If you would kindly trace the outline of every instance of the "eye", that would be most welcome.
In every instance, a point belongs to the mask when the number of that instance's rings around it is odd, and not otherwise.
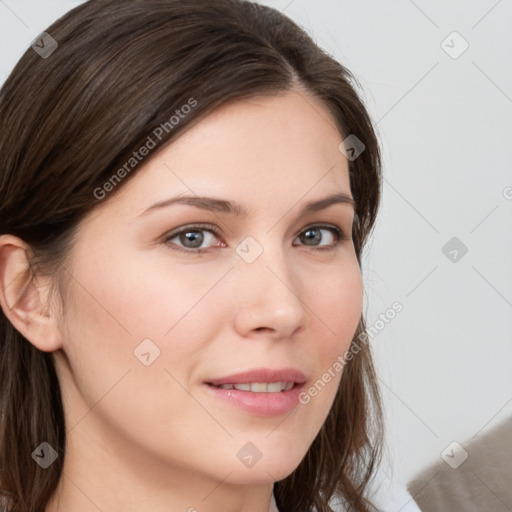
[[[205,243],[211,242],[220,236],[220,234],[215,226],[211,225],[192,225],[171,233],[165,237],[164,242],[171,245],[172,249],[188,253],[200,254],[208,252],[208,248],[213,247],[225,248],[226,244],[221,241],[206,248],[200,247]],[[314,225],[305,229],[296,237],[304,243],[299,245],[305,245],[313,248],[317,250],[334,250],[342,240],[350,240],[350,237],[345,235],[344,231],[340,228],[336,226]],[[321,244],[324,238],[323,232],[328,231],[334,240],[333,242],[325,244]],[[175,238],[180,243],[172,242]],[[207,233],[206,237],[203,233]]]
[[[205,225],[194,225],[170,234],[165,238],[165,242],[168,243],[177,238],[182,245],[181,247],[174,243],[172,244],[177,246],[172,248],[183,252],[200,253],[205,253],[207,250],[199,248],[206,240],[220,236],[220,235],[215,227],[211,225],[203,226]],[[225,247],[225,244],[222,242],[218,247]],[[204,237],[203,233],[208,233],[209,236]]]
[[[298,238],[302,241],[306,241],[308,246],[318,248],[318,250],[332,250],[336,248],[342,240],[350,240],[350,237],[346,236],[343,230],[336,226],[317,225],[315,226],[311,226],[302,231]],[[334,237],[334,243],[321,245],[316,243],[323,240],[324,236],[322,235],[322,231],[327,231]],[[308,243],[312,241],[312,245]]]

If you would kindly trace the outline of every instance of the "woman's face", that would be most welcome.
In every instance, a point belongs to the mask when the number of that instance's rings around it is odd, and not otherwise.
[[[332,369],[338,357],[348,349],[360,318],[362,305],[362,279],[351,238],[337,241],[336,228],[350,238],[354,212],[350,202],[334,202],[323,208],[304,212],[305,205],[342,193],[351,197],[347,160],[338,147],[343,140],[325,106],[306,93],[289,93],[274,97],[260,97],[223,106],[188,130],[138,170],[136,176],[83,222],[66,266],[69,279],[64,311],[59,323],[63,350],[54,352],[65,403],[68,435],[67,464],[80,459],[79,472],[88,471],[97,459],[103,461],[94,471],[111,470],[116,459],[123,468],[136,468],[141,478],[166,481],[181,475],[195,475],[206,495],[213,480],[241,484],[264,484],[285,478],[299,465],[326,418],[342,375]],[[304,375],[301,388],[297,374],[248,376],[251,382],[294,381],[294,388],[279,395],[256,385],[252,391],[215,388],[206,383],[256,369],[294,369]],[[330,368],[330,377],[306,405],[297,400],[298,391],[307,392]],[[227,211],[227,202],[239,204],[246,216]],[[188,196],[194,204],[167,201]]]

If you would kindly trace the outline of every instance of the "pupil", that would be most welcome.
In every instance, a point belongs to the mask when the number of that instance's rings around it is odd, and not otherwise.
[[[192,231],[184,234],[184,239],[182,234],[182,238],[181,242],[186,246],[188,245],[184,241],[191,242],[192,242],[192,248],[196,248],[202,245],[203,240],[204,238],[201,232],[196,231]]]
[[[320,235],[320,230],[316,228],[312,228],[314,229],[310,229],[305,232],[304,236],[307,240],[320,241],[321,236]],[[313,236],[310,236],[310,234],[313,234]]]

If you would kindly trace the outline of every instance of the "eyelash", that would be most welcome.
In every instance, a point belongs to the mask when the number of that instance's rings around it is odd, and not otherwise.
[[[334,245],[326,246],[311,246],[313,250],[322,251],[330,251],[336,249],[340,243],[351,239],[342,229],[336,226],[320,225],[312,225],[307,227],[300,232],[299,235],[311,229],[324,229],[329,230],[334,234],[335,238]],[[170,241],[180,235],[185,233],[197,231],[206,231],[211,233],[220,238],[221,235],[218,229],[212,225],[208,224],[206,225],[192,225],[178,231],[171,233],[165,237],[164,243],[170,244]],[[171,249],[186,253],[201,254],[207,253],[212,248],[200,249],[187,249],[177,245],[176,245]]]

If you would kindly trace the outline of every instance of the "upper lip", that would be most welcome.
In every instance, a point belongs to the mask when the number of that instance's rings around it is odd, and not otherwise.
[[[206,383],[215,385],[243,383],[253,383],[292,382],[301,384],[306,381],[306,377],[303,372],[294,368],[273,369],[261,368],[257,368],[248,371],[230,375],[228,376],[207,380]]]

